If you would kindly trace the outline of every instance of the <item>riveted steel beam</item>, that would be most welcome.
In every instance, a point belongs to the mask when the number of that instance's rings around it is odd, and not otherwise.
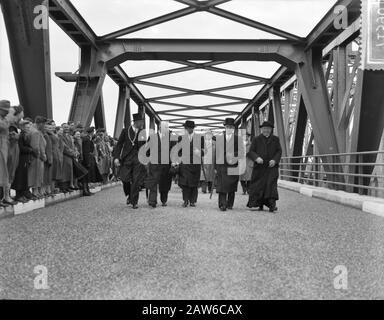
[[[19,100],[25,109],[25,115],[33,118],[39,115],[52,118],[52,100],[50,56],[49,33],[49,28],[48,21],[45,29],[44,22],[40,21],[34,12],[34,8],[43,4],[47,5],[47,1],[37,0],[2,0],[1,4],[7,33],[9,42],[10,54]],[[49,17],[42,13],[42,20]]]
[[[322,54],[321,50],[311,50],[307,55],[306,62],[297,66],[296,73],[299,87],[301,88],[302,95],[308,115],[311,121],[316,142],[320,153],[323,154],[334,154],[339,152],[336,134],[331,114],[330,99],[329,101],[327,85],[325,79],[322,62]]]
[[[205,60],[228,61],[236,60],[241,61],[274,61],[293,68],[298,63],[303,62],[303,47],[292,41],[284,40],[228,40],[206,39],[119,39],[117,40],[104,41],[100,46],[99,55],[99,61],[106,63],[111,68],[128,60]]]
[[[117,138],[119,137],[124,127],[128,127],[129,126],[131,121],[130,108],[130,91],[128,87],[126,86],[120,86],[119,89],[118,105],[117,110],[116,116],[114,133],[114,137]]]
[[[196,8],[188,7],[159,17],[131,26],[108,34],[100,37],[100,41],[108,40],[113,39],[148,28],[152,27],[156,25],[182,17],[189,15],[197,11]]]

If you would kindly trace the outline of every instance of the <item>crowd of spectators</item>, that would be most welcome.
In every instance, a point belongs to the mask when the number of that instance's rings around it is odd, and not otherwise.
[[[17,204],[49,197],[59,193],[69,193],[81,189],[83,196],[91,196],[90,183],[105,184],[112,180],[116,180],[116,175],[113,166],[112,152],[116,141],[108,135],[105,129],[85,128],[80,124],[70,122],[57,126],[54,120],[38,116],[34,120],[24,117],[24,111],[22,106],[11,106],[10,101],[2,100],[0,104],[0,207],[6,207]]]

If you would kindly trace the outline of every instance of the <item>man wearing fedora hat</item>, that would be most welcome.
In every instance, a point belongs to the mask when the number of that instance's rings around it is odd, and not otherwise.
[[[237,168],[239,164],[238,158],[241,153],[242,147],[242,143],[239,143],[239,135],[236,133],[235,120],[231,118],[226,118],[224,124],[225,128],[225,132],[221,135],[217,137],[216,150],[216,162],[215,167],[217,174],[217,179],[216,190],[219,195],[218,203],[220,210],[224,212],[233,209],[235,198],[239,182],[239,175],[229,171],[232,168]]]
[[[195,207],[198,199],[198,188],[200,180],[202,152],[204,147],[203,136],[195,134],[194,130],[196,126],[194,121],[189,121],[189,120],[184,123],[185,132],[184,136],[178,138],[183,147],[178,154],[183,160],[179,167],[179,178],[178,183],[182,190],[183,200],[183,207],[189,207],[187,206]],[[189,149],[189,159],[185,153],[183,156],[183,152]]]
[[[132,204],[133,209],[138,209],[139,194],[146,175],[146,166],[139,161],[139,154],[140,148],[146,144],[145,136],[141,137],[144,133],[142,131],[144,127],[145,123],[143,116],[139,113],[133,115],[133,124],[128,128],[124,128],[121,134],[113,152],[113,155],[115,166],[120,168],[119,171],[119,175],[123,183],[123,189],[127,199],[127,205]]]
[[[273,135],[273,130],[274,126],[270,121],[266,121],[260,126],[262,133],[258,137],[254,138],[247,156],[255,163],[253,171],[249,193],[249,201],[247,206],[250,208],[258,208],[262,212],[264,205],[269,207],[271,213],[277,211],[276,202],[279,198],[278,193],[277,183],[279,175],[279,164],[282,154],[282,150],[279,138]]]

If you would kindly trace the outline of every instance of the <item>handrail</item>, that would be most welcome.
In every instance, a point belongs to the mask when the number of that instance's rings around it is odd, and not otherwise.
[[[378,161],[374,162],[374,156],[384,155],[384,149],[377,151],[371,151],[335,154],[311,155],[287,157],[282,157],[280,165],[280,178],[284,180],[324,187],[332,189],[341,190],[352,193],[356,193],[384,198],[384,161],[381,156]],[[379,170],[376,174],[375,170]],[[349,162],[347,157],[350,157]]]

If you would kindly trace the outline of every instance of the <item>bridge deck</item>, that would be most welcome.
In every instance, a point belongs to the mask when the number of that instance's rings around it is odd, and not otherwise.
[[[332,203],[306,197],[282,189],[278,214],[252,212],[245,209],[246,196],[237,195],[236,210],[223,214],[216,209],[217,195],[210,201],[208,195],[199,195],[199,206],[195,208],[181,209],[180,191],[174,189],[170,195],[169,208],[148,209],[143,198],[141,210],[136,211],[126,208],[120,187],[101,192],[91,198],[82,198],[13,218],[0,221],[0,298],[97,299],[234,299],[327,298],[331,299],[354,298],[384,298],[384,219]],[[48,267],[48,290],[34,290],[33,285],[35,275],[33,271],[38,264]],[[344,265],[348,270],[348,291],[339,291],[334,289],[334,267]]]

